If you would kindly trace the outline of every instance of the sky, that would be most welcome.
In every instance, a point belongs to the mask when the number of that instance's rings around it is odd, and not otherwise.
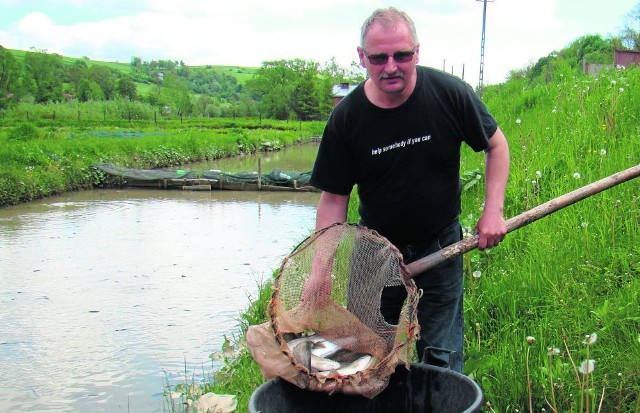
[[[420,40],[420,64],[446,70],[462,78],[475,87],[479,82],[484,0],[399,0],[388,2],[372,0],[28,0],[0,0],[0,45],[6,48],[24,50],[36,49],[71,57],[127,63],[135,56],[147,61],[162,59],[183,62],[188,65],[221,65],[258,67],[265,61],[296,58],[324,63],[333,58],[345,69],[358,60],[357,50],[362,22],[378,7],[394,6],[408,13],[415,22]],[[493,0],[486,3],[483,84],[503,83],[510,71],[523,68],[554,51],[562,49],[578,38],[587,34],[618,35],[628,21],[627,17],[640,0]]]

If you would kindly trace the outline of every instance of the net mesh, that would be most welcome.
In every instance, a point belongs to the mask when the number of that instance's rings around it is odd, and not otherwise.
[[[413,343],[419,331],[416,314],[419,294],[412,279],[406,276],[401,254],[388,240],[372,230],[352,224],[337,224],[314,233],[304,241],[283,261],[274,283],[274,290],[269,308],[270,324],[262,327],[262,338],[258,338],[255,331],[248,331],[248,342],[255,358],[266,377],[277,375],[303,388],[329,392],[338,391],[372,398],[387,387],[389,377],[400,362],[408,366],[413,356]],[[321,372],[314,370],[291,349],[288,343],[293,339],[303,337],[309,334],[314,334],[350,352],[373,356],[372,362],[363,369],[347,373],[338,369]],[[379,311],[383,287],[400,285],[406,287],[407,295],[397,324],[389,324]],[[269,353],[265,342],[272,333],[271,342],[275,342],[276,351]]]

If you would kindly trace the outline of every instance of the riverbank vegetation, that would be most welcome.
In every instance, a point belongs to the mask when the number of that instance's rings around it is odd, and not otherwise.
[[[640,180],[635,179],[593,196],[509,234],[499,247],[486,252],[473,251],[465,255],[465,373],[480,383],[487,403],[486,411],[505,412],[639,412],[640,406],[640,252]],[[522,77],[485,90],[484,99],[509,138],[512,164],[506,199],[505,216],[510,217],[592,182],[640,163],[640,93],[640,69],[607,69],[596,76],[578,75],[571,71],[557,73],[553,80],[533,83]],[[180,387],[238,395],[238,411],[245,411],[251,392],[264,381],[242,341],[247,326],[266,321],[266,307],[270,297],[270,285],[264,285],[240,319],[240,330],[235,342],[236,353],[227,352],[224,368],[208,384]],[[465,179],[462,220],[469,231],[479,217],[483,199],[482,156],[465,149],[462,167]],[[357,212],[351,208],[349,221],[357,221]]]
[[[276,150],[288,145],[307,142],[321,134],[323,126],[321,122],[293,122],[251,119],[211,119],[169,120],[164,117],[160,125],[150,121],[121,121],[109,122],[86,120],[75,126],[59,119],[41,119],[36,122],[18,122],[13,126],[6,122],[0,128],[0,207],[28,201],[63,192],[104,186],[108,177],[90,166],[96,163],[111,163],[122,167],[148,169],[177,166],[184,164],[267,150]]]

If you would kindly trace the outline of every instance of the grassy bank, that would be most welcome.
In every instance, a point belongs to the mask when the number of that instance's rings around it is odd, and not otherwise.
[[[465,255],[465,372],[481,385],[487,403],[486,411],[507,412],[539,411],[574,412],[640,412],[640,179],[635,179],[584,200],[510,234],[500,246],[488,252],[473,251]],[[505,216],[510,217],[592,182],[638,164],[640,160],[640,69],[604,72],[596,77],[559,77],[550,83],[532,86],[521,80],[486,89],[484,98],[510,140],[512,167],[507,192]],[[259,323],[266,319],[265,309],[269,299],[270,286],[266,284],[241,317],[241,334],[237,339],[238,353],[226,358],[226,365],[208,385],[197,390],[238,395],[238,411],[245,411],[250,394],[263,380],[243,343],[243,335],[248,325]],[[483,200],[482,155],[464,151],[462,169],[469,183],[463,195],[463,224],[470,228],[478,219]],[[350,221],[357,219],[351,210]]]
[[[89,188],[103,185],[106,176],[90,167],[95,163],[104,162],[132,168],[153,168],[177,166],[182,164],[231,156],[238,154],[278,148],[296,143],[307,142],[312,137],[320,135],[323,125],[319,122],[281,122],[252,119],[162,119],[160,123],[149,120],[132,121],[126,120],[100,121],[101,112],[94,113],[99,118],[78,120],[62,117],[66,113],[74,113],[77,108],[71,110],[67,107],[37,107],[33,106],[30,120],[19,118],[2,119],[0,130],[0,206],[16,204],[63,192]],[[57,110],[56,118],[41,115]],[[37,109],[41,116],[35,115]]]

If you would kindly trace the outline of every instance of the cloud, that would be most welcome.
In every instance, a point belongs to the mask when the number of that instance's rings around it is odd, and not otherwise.
[[[10,28],[0,32],[0,45],[25,50],[32,46],[72,57],[88,56],[93,59],[127,62],[134,56],[147,60],[160,59],[181,60],[190,65],[229,65],[258,66],[266,60],[299,58],[325,62],[334,56],[340,65],[347,67],[357,59],[356,49],[361,23],[375,8],[387,5],[378,0],[325,0],[321,1],[277,0],[241,0],[221,2],[204,2],[200,0],[151,0],[135,2],[120,0],[53,0],[40,7],[40,2],[26,0],[19,3],[21,8],[30,5],[40,11],[25,14]],[[498,0],[487,3],[484,78],[485,84],[502,82],[510,70],[521,68],[554,50],[558,50],[581,35],[568,17],[558,19],[558,0]],[[421,42],[420,63],[454,72],[473,85],[477,84],[479,73],[483,1],[461,0],[431,0],[424,4],[409,0],[396,0],[395,5],[409,14],[415,21]],[[0,0],[4,4],[11,4],[17,0]]]

